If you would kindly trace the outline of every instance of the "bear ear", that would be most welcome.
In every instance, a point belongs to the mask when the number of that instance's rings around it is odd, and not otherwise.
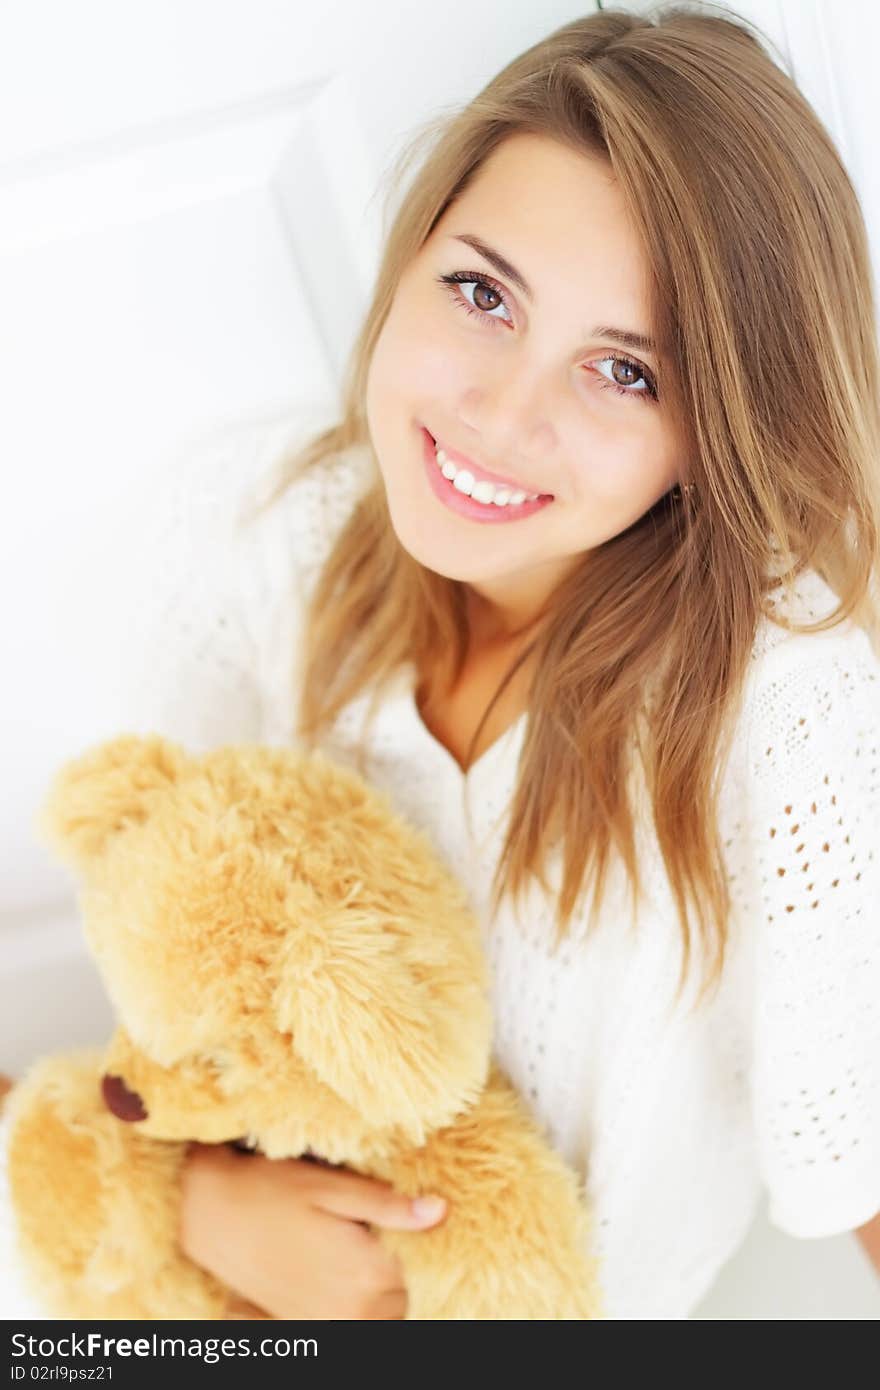
[[[111,836],[128,824],[145,821],[157,792],[165,792],[192,763],[182,749],[157,735],[123,735],[103,743],[63,765],[54,777],[47,797],[33,824],[37,836],[57,853],[60,859],[78,869],[85,869],[102,851]]]
[[[273,1002],[277,1024],[290,1035],[293,1049],[318,1077],[374,1127],[400,1126],[415,1143],[422,1144],[431,1130],[446,1123],[478,1097],[487,1079],[493,1025],[477,930],[462,932],[461,912],[438,902],[433,922],[408,922],[398,914],[382,915],[358,905],[356,888],[336,902],[322,902],[307,883],[290,884],[284,914],[291,924],[281,950]]]

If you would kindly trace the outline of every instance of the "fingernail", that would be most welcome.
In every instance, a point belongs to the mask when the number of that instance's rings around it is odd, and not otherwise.
[[[412,1211],[416,1221],[433,1221],[438,1219],[445,1213],[446,1203],[442,1197],[432,1195],[415,1198],[412,1203]]]

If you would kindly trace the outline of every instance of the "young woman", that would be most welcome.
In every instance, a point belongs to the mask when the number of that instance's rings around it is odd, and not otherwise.
[[[876,582],[880,545],[880,387],[868,246],[857,198],[830,138],[791,81],[737,18],[667,10],[646,18],[608,10],[568,24],[517,58],[433,137],[390,228],[372,304],[354,349],[339,422],[282,453],[281,475],[240,527],[226,525],[278,442],[229,442],[181,483],[187,511],[175,552],[191,567],[171,588],[143,668],[144,722],[197,746],[245,737],[318,746],[358,767],[426,831],[473,894],[492,968],[496,1053],[553,1142],[586,1179],[610,1318],[686,1318],[745,1236],[763,1193],[778,1228],[805,1238],[860,1228],[868,1248],[880,1202],[880,852],[880,636]],[[180,1236],[188,1253],[238,1291],[229,1316],[402,1319],[407,1292],[374,1227],[419,1224],[400,1194],[349,1169],[193,1147],[186,1168]]]

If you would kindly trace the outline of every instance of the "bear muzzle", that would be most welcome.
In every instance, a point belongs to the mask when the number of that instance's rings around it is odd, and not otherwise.
[[[102,1079],[101,1088],[104,1101],[111,1113],[121,1120],[128,1122],[142,1121],[147,1118],[147,1111],[139,1094],[127,1087],[122,1077],[113,1075],[106,1075]]]

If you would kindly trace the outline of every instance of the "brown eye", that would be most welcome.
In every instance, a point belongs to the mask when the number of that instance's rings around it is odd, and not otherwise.
[[[476,283],[474,286],[473,301],[476,307],[487,312],[498,307],[498,303],[485,303],[485,297],[499,301],[499,297],[495,291],[489,286],[482,283]]]
[[[657,399],[657,389],[652,376],[641,364],[628,358],[620,356],[609,355],[591,364],[591,371],[608,363],[619,364],[611,368],[612,378],[607,377],[602,370],[598,372],[597,386],[601,389],[610,389],[623,397],[636,397],[650,401]],[[618,367],[626,378],[622,385],[618,379]],[[637,386],[632,378],[643,384]]]
[[[633,379],[637,379],[640,375],[633,365],[625,359],[613,359],[621,366],[625,379],[621,380],[615,375],[616,384],[623,386],[630,386],[634,384]],[[617,373],[617,366],[612,370]]]
[[[479,272],[455,272],[438,277],[439,282],[452,297],[454,304],[491,326],[512,324],[509,307],[501,288],[493,283],[490,278]],[[503,317],[497,313],[502,308],[507,316]],[[490,297],[492,303],[486,303],[486,296]]]

